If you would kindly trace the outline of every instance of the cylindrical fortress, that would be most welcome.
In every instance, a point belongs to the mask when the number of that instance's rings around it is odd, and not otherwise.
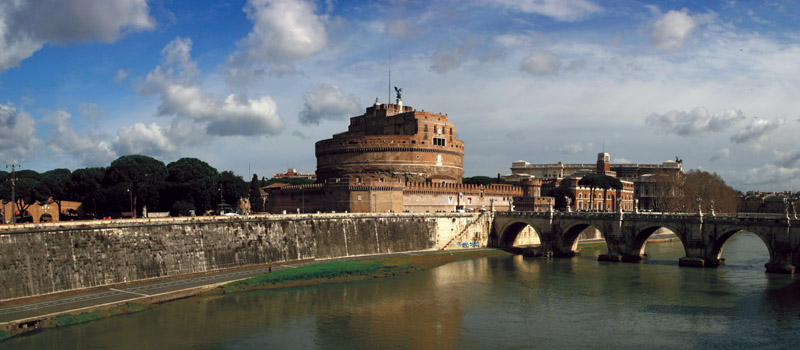
[[[436,182],[461,183],[463,174],[464,143],[456,138],[455,124],[448,122],[446,115],[417,111],[409,106],[400,106],[393,104],[377,104],[366,109],[366,114],[350,118],[348,131],[336,134],[330,139],[320,141],[315,144],[317,163],[317,179],[321,182],[331,178],[343,178],[352,175],[375,175],[405,179],[410,182]]]

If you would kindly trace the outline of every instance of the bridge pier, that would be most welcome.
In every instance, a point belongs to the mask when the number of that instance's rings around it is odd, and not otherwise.
[[[784,262],[774,261],[771,260],[765,264],[766,272],[774,273],[791,274],[795,274],[796,266],[788,264]]]
[[[615,262],[640,262],[643,258],[638,255],[634,255],[615,253],[610,253],[606,254],[602,254],[598,256],[598,261]]]
[[[683,257],[679,259],[679,266],[684,267],[695,267],[699,268],[712,267],[719,267],[719,260],[713,259],[708,259],[697,257]]]

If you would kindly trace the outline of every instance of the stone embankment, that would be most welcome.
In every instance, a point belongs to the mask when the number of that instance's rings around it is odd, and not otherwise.
[[[255,215],[231,217],[204,217],[114,220],[0,226],[0,302],[23,298],[150,280],[208,273],[255,265],[399,252],[446,249],[481,248],[487,245],[491,216],[467,213],[415,214],[409,213],[388,213],[384,214],[337,214]]]

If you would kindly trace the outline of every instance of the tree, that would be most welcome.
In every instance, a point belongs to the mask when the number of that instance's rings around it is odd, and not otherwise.
[[[47,187],[52,197],[53,202],[57,203],[58,211],[58,219],[60,222],[60,216],[62,209],[62,201],[67,200],[78,199],[73,197],[70,188],[71,171],[68,169],[61,168],[48,171],[42,174],[41,181],[43,185]]]
[[[567,206],[567,202],[566,198],[569,198],[575,204],[575,195],[573,191],[569,189],[568,181],[562,181],[558,187],[552,188],[546,192],[545,196],[554,197],[555,199],[554,208],[561,210],[566,210]]]
[[[607,207],[605,202],[607,198],[607,192],[610,188],[618,192],[622,190],[623,186],[621,181],[615,177],[603,174],[600,174],[602,178],[600,182],[600,186],[603,190],[603,209],[606,211]],[[617,204],[612,202],[612,206],[615,211],[617,208]],[[614,197],[617,198],[617,196]]]
[[[39,181],[29,176],[21,178],[16,178],[14,186],[14,197],[17,211],[23,216],[29,207],[35,203],[44,204],[50,197],[50,193],[47,187]],[[12,181],[4,181],[0,189],[0,197],[5,202],[11,201]]]
[[[138,155],[128,155],[119,158],[111,163],[104,176],[103,184],[107,194],[113,196],[112,201],[106,203],[115,204],[119,210],[125,207],[120,205],[120,199],[129,197],[133,207],[132,217],[136,217],[136,212],[141,207],[148,205],[152,207],[157,207],[159,198],[159,190],[162,186],[167,175],[167,170],[164,163],[148,156]]]
[[[166,181],[166,194],[165,202],[161,207],[173,211],[172,208],[179,208],[181,211],[196,210],[200,212],[205,212],[213,208],[213,204],[217,195],[217,184],[219,180],[219,174],[217,170],[204,161],[194,158],[182,158],[167,165],[168,175]],[[185,202],[176,207],[175,205],[178,201]],[[186,215],[182,211],[181,215]]]
[[[648,198],[651,200],[649,204],[655,212],[676,212],[685,211],[693,206],[686,207],[682,195],[682,188],[685,181],[685,175],[681,172],[662,172],[653,175],[646,181],[642,182],[643,189],[649,191]]]
[[[600,174],[590,174],[581,178],[578,183],[579,186],[588,187],[590,188],[590,209],[593,210],[595,209],[594,203],[595,193],[595,189],[600,187],[604,180],[602,179]]]
[[[264,212],[264,203],[261,195],[260,186],[260,182],[257,175],[253,173],[253,177],[250,183],[249,196],[249,200],[251,209],[251,213]]]
[[[106,168],[96,167],[92,168],[77,169],[70,175],[69,188],[70,196],[80,201],[82,206],[79,209],[81,216],[91,213],[96,217],[98,214],[98,203],[103,203],[103,199],[101,192],[102,183]]]
[[[691,170],[685,174],[685,180],[681,188],[683,204],[688,208],[692,208],[695,212],[697,209],[697,199],[700,199],[701,210],[705,213],[709,211],[712,201],[715,211],[719,213],[734,214],[737,212],[739,193],[734,189],[728,186],[720,176],[715,173],[697,170]]]
[[[217,188],[220,192],[224,203],[228,203],[234,206],[238,204],[241,198],[245,197],[248,193],[248,186],[241,176],[236,175],[231,171],[223,171],[220,175]]]

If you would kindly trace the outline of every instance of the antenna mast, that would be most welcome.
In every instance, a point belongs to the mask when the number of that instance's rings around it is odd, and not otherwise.
[[[387,104],[387,108],[390,103],[391,99],[391,92],[392,88],[391,81],[391,56],[390,54],[389,61],[389,66],[388,75],[389,79],[388,83],[389,83],[388,87]]]

